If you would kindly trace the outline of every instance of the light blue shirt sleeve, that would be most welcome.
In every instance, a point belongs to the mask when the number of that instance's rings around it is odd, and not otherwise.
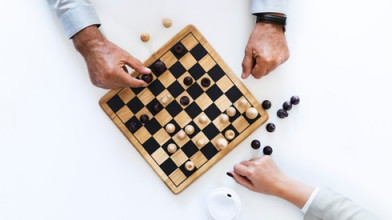
[[[93,6],[89,0],[47,0],[48,4],[53,8],[57,16],[62,24],[68,38],[70,38],[78,32],[86,27],[93,25],[100,26],[101,23],[97,15]]]
[[[287,0],[252,0],[251,3],[251,10],[252,14],[261,13],[271,12],[276,13],[282,13],[286,15],[287,15],[287,7],[288,3]]]

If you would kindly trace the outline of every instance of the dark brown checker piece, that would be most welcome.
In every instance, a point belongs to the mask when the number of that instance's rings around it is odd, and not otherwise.
[[[215,164],[268,119],[268,115],[255,98],[229,68],[206,40],[194,26],[189,25],[180,32],[149,58],[144,64],[152,70],[152,81],[144,88],[128,88],[112,90],[100,99],[100,104],[103,109],[169,188],[176,194],[182,191]],[[216,147],[216,140],[224,136],[225,132],[230,129],[234,132],[235,138],[228,141],[228,146],[222,149]],[[234,107],[238,112],[225,123],[221,122],[219,116],[230,107]],[[184,129],[188,125],[194,126],[194,132],[183,139],[178,138],[177,133]],[[255,119],[251,120],[246,117],[245,112],[248,107],[255,107],[259,114]],[[171,153],[167,150],[167,146],[172,143],[176,144],[178,149],[175,153]],[[189,172],[185,167],[186,161],[192,161],[196,167]],[[169,123],[173,124],[175,131],[169,134],[164,127]],[[248,101],[247,105],[239,104],[239,100],[243,97]],[[189,103],[181,104],[181,97],[187,97]],[[207,123],[201,123],[199,118],[204,116],[208,119]],[[198,140],[204,140],[205,145],[198,144]],[[135,72],[131,74],[136,77],[139,73]],[[141,118],[146,120],[140,121]]]

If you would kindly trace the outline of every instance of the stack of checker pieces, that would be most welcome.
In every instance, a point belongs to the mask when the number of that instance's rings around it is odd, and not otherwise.
[[[222,158],[268,119],[268,115],[255,98],[233,73],[201,34],[194,26],[188,25],[148,59],[144,64],[152,70],[153,80],[146,88],[126,88],[109,91],[100,101],[100,105],[103,109],[170,189],[177,195]],[[216,139],[224,137],[226,130],[232,130],[235,134],[234,139],[228,141],[228,145],[223,150],[216,146]],[[235,115],[229,118],[229,122],[223,123],[218,119],[229,107],[233,107],[237,110]],[[193,125],[195,131],[181,140],[175,135],[187,125]],[[246,118],[245,111],[250,107],[257,109],[257,117],[253,119]],[[160,73],[153,68],[156,61],[160,61],[165,64],[166,70]],[[171,143],[177,144],[178,150],[174,153],[169,153],[167,146]],[[190,99],[189,105],[181,105],[179,98],[187,95]],[[175,124],[175,131],[169,134],[164,128],[169,123]],[[174,47],[179,44],[184,47],[184,52],[180,54],[175,54]],[[190,76],[194,79],[193,84],[186,86],[183,81],[186,76]],[[212,81],[208,87],[202,87],[201,78],[208,78]],[[191,171],[186,169],[184,164],[191,160],[196,167]],[[150,120],[144,124],[139,121],[142,114],[148,115]],[[162,98],[168,94],[173,98],[170,102],[162,103]],[[162,109],[158,112],[154,111],[153,106],[160,102]],[[201,123],[199,119],[203,115],[207,116],[209,122]],[[196,144],[199,139],[205,139],[203,147]],[[139,73],[135,72],[131,75],[140,78]],[[240,99],[247,101],[245,105],[239,103]]]

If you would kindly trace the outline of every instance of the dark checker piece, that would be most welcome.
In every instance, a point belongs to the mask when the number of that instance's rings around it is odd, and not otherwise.
[[[253,140],[251,143],[251,147],[254,149],[259,149],[261,144],[260,145],[260,141],[258,140]]]
[[[268,100],[264,100],[262,103],[262,107],[266,110],[270,109],[272,105],[270,101]]]
[[[193,82],[193,81],[192,77],[188,76],[186,76],[183,81],[185,85],[190,86]]]
[[[153,66],[155,71],[158,73],[163,73],[166,69],[166,65],[161,61],[159,60],[155,62]]]
[[[155,113],[157,113],[161,111],[163,107],[160,103],[156,103],[152,105],[154,106],[152,108]]]
[[[284,118],[288,117],[288,112],[287,111],[283,109],[279,109],[277,112],[277,116],[280,118]]]
[[[147,83],[150,83],[151,82],[153,78],[151,74],[143,74],[141,77],[141,79]]]
[[[182,96],[180,99],[180,103],[185,106],[186,105],[188,105],[190,101],[189,97],[185,96]]]
[[[211,82],[209,78],[206,77],[201,80],[201,84],[203,87],[207,87],[210,86]]]
[[[181,44],[177,44],[174,46],[174,50],[177,55],[178,55],[182,54],[184,50],[184,46]]]
[[[137,124],[134,122],[130,122],[128,127],[131,132],[135,132],[137,129]]]
[[[268,132],[272,132],[275,131],[276,127],[275,124],[271,123],[268,123],[266,126],[266,128]]]
[[[266,155],[271,155],[273,151],[273,149],[269,146],[265,146],[263,149],[263,153]]]
[[[301,99],[297,96],[292,96],[290,101],[291,103],[291,104],[295,105],[299,104],[300,100]]]
[[[283,103],[283,109],[287,111],[291,110],[292,108],[292,104],[286,101],[286,102]]]
[[[148,122],[149,120],[149,116],[145,114],[142,114],[140,117],[140,121],[144,124]]]

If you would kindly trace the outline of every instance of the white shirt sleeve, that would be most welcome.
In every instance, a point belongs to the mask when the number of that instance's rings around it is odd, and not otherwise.
[[[306,213],[308,210],[311,204],[316,196],[320,189],[317,187],[312,193],[310,197],[309,197],[307,201],[301,210],[304,213]]]
[[[97,15],[93,6],[89,0],[47,0],[49,5],[53,8],[57,16],[61,22],[66,33],[67,37],[72,38],[71,37],[84,28],[88,26],[95,25],[99,26],[101,23]]]
[[[271,12],[278,13],[282,13],[287,15],[287,4],[288,4],[287,0],[252,0],[251,3],[251,10],[252,14],[261,13]]]

